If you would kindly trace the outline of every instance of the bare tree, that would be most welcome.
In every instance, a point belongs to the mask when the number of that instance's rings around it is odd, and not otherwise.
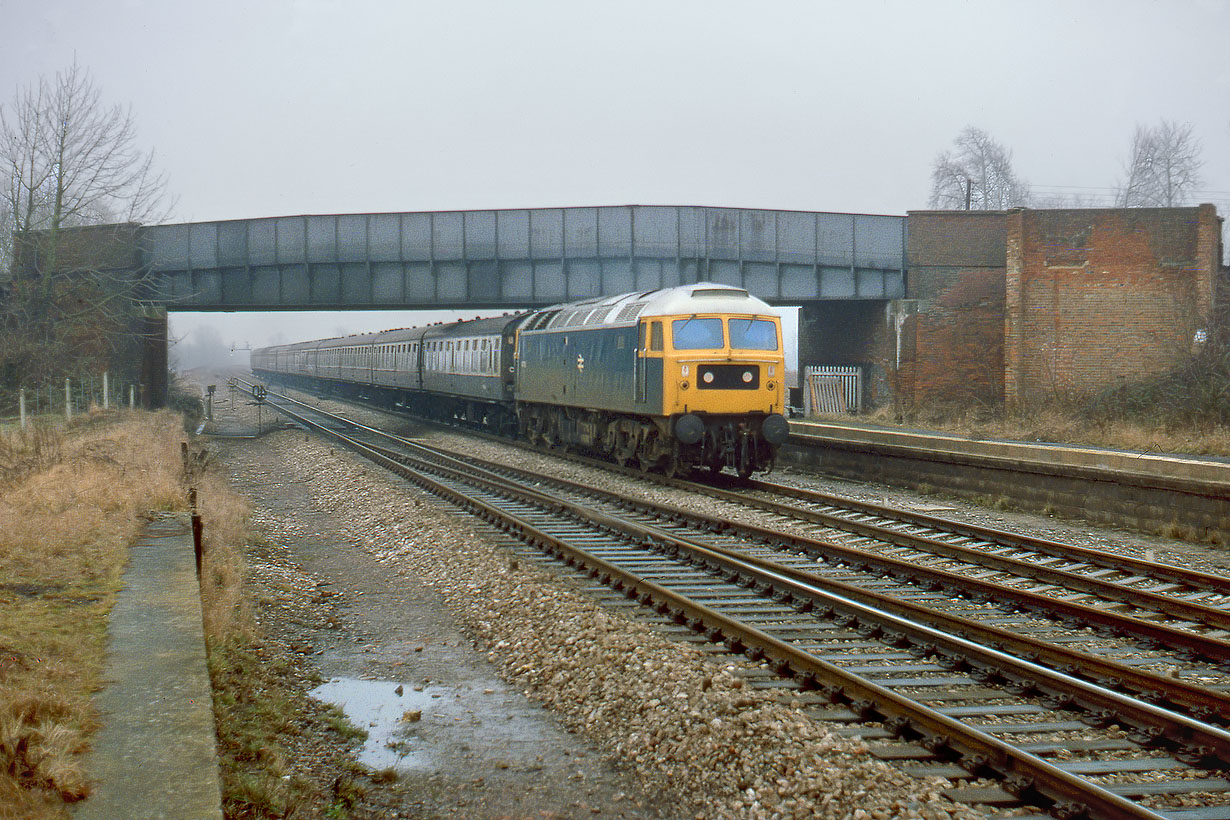
[[[27,373],[61,374],[83,358],[104,362],[119,344],[148,291],[147,283],[122,267],[101,262],[86,251],[100,243],[72,241],[73,233],[88,225],[159,221],[168,214],[165,179],[154,170],[154,154],[140,149],[130,109],[106,104],[88,72],[75,63],[63,71],[18,91],[8,106],[0,105],[0,230],[6,237],[0,245],[0,262],[11,275],[3,299],[4,358],[0,382],[23,381]]]
[[[12,257],[12,233],[14,221],[10,200],[7,196],[0,196],[0,294],[11,273]],[[8,174],[4,168],[0,168],[0,191],[8,192],[9,188]]]
[[[1117,204],[1121,207],[1173,207],[1190,202],[1192,193],[1201,183],[1200,170],[1203,165],[1201,144],[1194,135],[1192,124],[1163,120],[1156,126],[1137,125],[1134,132],[1130,154],[1124,168],[1124,178],[1117,195]]]
[[[985,210],[1000,210],[1027,204],[1030,198],[1029,185],[1018,178],[1012,169],[1011,152],[979,128],[968,126],[954,140],[952,149],[941,152],[933,163],[930,206],[934,208]]]
[[[1030,207],[1041,209],[1084,209],[1095,208],[1106,205],[1105,199],[1095,195],[1076,193],[1062,193],[1056,192],[1039,194],[1035,191],[1029,198]]]

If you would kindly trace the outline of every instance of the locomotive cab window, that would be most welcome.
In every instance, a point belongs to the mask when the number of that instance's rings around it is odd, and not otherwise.
[[[694,317],[686,319],[677,319],[672,322],[672,335],[674,350],[720,349],[724,347],[724,340],[722,328],[722,320],[718,318],[699,318]]]
[[[778,343],[775,323],[769,320],[732,318],[728,320],[731,347],[735,349],[760,350],[769,350],[774,351],[778,349]]]
[[[663,327],[662,323],[658,321],[653,321],[650,326],[650,345],[649,349],[653,351],[662,351],[664,348],[663,335]]]

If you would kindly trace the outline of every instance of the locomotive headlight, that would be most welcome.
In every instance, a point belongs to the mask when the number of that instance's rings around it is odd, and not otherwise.
[[[776,384],[772,381],[768,381],[766,385],[767,390],[771,391],[775,390]]]
[[[714,380],[714,375],[712,371],[708,371],[703,374],[702,379],[706,384],[711,384]]]
[[[689,387],[689,382],[685,380],[680,383],[680,390],[687,390]]]
[[[776,368],[775,365],[769,365],[767,371],[767,375],[771,377],[775,375]]]
[[[681,367],[681,376],[685,377],[689,376],[689,365],[683,364]]]
[[[742,375],[742,379],[744,383],[751,383],[755,375],[750,371],[745,371]]]

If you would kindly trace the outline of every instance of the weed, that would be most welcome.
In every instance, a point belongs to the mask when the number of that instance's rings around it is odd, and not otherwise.
[[[1230,318],[1224,309],[1206,328],[1206,341],[1168,373],[1120,384],[1091,396],[1054,396],[1049,400],[1009,412],[983,405],[953,402],[920,405],[901,411],[884,406],[865,416],[870,421],[888,426],[924,427],[968,437],[1081,444],[1140,452],[1162,452],[1230,456]]]
[[[179,475],[179,423],[173,414],[126,413],[122,414],[85,414],[70,424],[41,423],[0,436],[0,579],[0,635],[4,635],[0,659],[0,808],[26,818],[63,817],[63,804],[87,797],[90,786],[79,758],[98,722],[89,695],[100,687],[105,647],[105,619],[114,601],[129,546],[141,531],[146,510],[184,508],[184,494]]]
[[[333,704],[327,704],[324,719],[330,730],[347,740],[365,741],[369,735],[366,730],[351,723],[341,708]]]
[[[382,769],[376,770],[371,773],[371,779],[374,784],[384,784],[396,782],[399,778],[399,773],[395,767],[390,766]]]
[[[1161,534],[1171,539],[1193,542],[1202,540],[1199,532],[1192,527],[1181,523],[1176,520],[1173,520],[1161,528]]]

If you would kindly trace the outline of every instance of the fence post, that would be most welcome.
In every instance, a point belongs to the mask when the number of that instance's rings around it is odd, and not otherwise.
[[[198,507],[198,494],[196,488],[189,488],[190,517],[194,547],[194,552],[197,578],[200,583],[203,552],[203,526]]]
[[[27,426],[26,399],[25,391],[24,387],[19,389],[19,403],[20,429],[25,430]]]
[[[72,405],[71,382],[70,378],[65,378],[65,410],[66,420],[71,420],[72,416]]]
[[[136,388],[135,384],[130,384],[129,389],[129,406],[130,410],[135,408],[135,392]]]
[[[103,407],[104,411],[109,409],[109,375],[108,371],[104,371],[102,381],[102,391]]]

